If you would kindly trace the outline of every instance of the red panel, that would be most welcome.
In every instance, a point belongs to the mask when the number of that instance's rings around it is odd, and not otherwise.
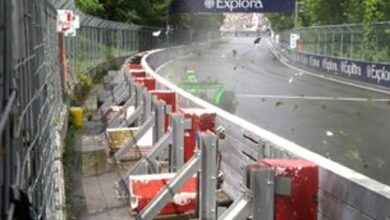
[[[148,91],[155,90],[156,86],[156,82],[154,78],[152,77],[135,77],[134,79],[136,83],[138,83],[144,86]]]
[[[160,100],[164,101],[167,105],[171,106],[172,112],[176,112],[176,93],[172,91],[168,90],[153,90],[155,91],[150,91],[152,95],[156,96],[158,100]],[[170,123],[169,117],[168,113],[165,117],[165,131],[167,131]]]
[[[128,68],[131,70],[142,70],[143,69],[142,65],[138,64],[129,64]]]
[[[130,72],[131,76],[131,77],[136,78],[146,77],[146,72],[142,71],[140,72]]]
[[[133,212],[138,213],[143,210],[148,203],[162,190],[164,186],[168,184],[175,174],[152,174],[154,175],[149,175],[129,176],[129,187],[131,202],[131,208]],[[166,214],[183,213],[194,212],[196,208],[196,200],[197,202],[196,194],[197,186],[196,188],[197,181],[196,177],[192,177],[179,191],[173,198],[173,201],[168,203],[161,211],[160,214]]]
[[[176,93],[172,91],[168,90],[153,90],[155,91],[151,91],[151,94],[156,96],[158,100],[161,100],[165,102],[166,104],[171,106],[172,108],[172,112],[176,112]]]
[[[190,108],[184,108],[180,109],[180,111],[184,115],[186,119],[190,119],[192,121],[192,125],[191,129],[185,131],[185,135],[184,139],[185,143],[184,156],[184,161],[187,162],[193,156],[195,148],[196,148],[196,134],[199,130],[200,131],[204,132],[209,130],[210,131],[214,132],[215,128],[215,124],[216,114],[213,112],[208,111],[204,109]]]
[[[317,165],[305,160],[275,160],[267,159],[262,161],[259,163],[275,170],[276,176],[291,177],[292,183],[291,196],[276,195],[275,200],[275,220],[317,220],[317,209],[318,203],[317,199],[318,189],[318,167]]]

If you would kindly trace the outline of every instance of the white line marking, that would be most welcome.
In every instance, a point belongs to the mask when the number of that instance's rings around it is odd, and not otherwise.
[[[292,65],[288,64],[287,59],[282,56],[283,55],[278,56],[278,54],[273,48],[273,47],[269,41],[269,39],[267,39],[267,43],[271,52],[286,66],[297,71],[299,71],[305,74],[313,76],[319,78],[324,79],[342,84],[347,85],[354,87],[368,90],[372,91],[386,94],[390,95],[390,91],[385,90],[377,88],[370,87],[359,84],[354,83],[336,79],[320,74],[318,74],[303,70]]]
[[[246,94],[236,94],[236,97],[247,98],[254,98],[275,99],[299,99],[303,100],[324,101],[338,101],[359,102],[390,102],[390,99],[380,98],[364,98],[344,97],[334,97],[314,96],[293,96],[273,95],[266,95]]]
[[[170,60],[170,61],[158,67],[155,72],[158,73],[162,70],[160,69],[162,69],[174,62],[176,60]]]

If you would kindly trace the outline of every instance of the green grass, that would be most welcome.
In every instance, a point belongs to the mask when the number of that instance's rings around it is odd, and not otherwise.
[[[73,216],[72,211],[72,192],[71,177],[72,167],[74,163],[74,138],[75,128],[70,124],[69,123],[68,131],[64,141],[62,158],[63,158],[64,173],[65,193],[65,197],[66,205],[65,209],[66,217],[67,220],[76,220],[75,216]]]

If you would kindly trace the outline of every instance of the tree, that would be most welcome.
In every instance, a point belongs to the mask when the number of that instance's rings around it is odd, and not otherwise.
[[[270,14],[267,16],[271,23],[273,31],[280,32],[284,30],[291,29],[294,27],[294,15],[292,14]]]
[[[132,23],[140,25],[165,27],[167,23],[169,8],[173,0],[77,0],[78,5],[85,13],[106,19],[115,21]],[[171,21],[177,28],[192,29],[197,30],[201,29],[206,30],[217,30],[222,24],[225,17],[221,14],[211,14],[205,15],[186,14],[182,15],[171,15]]]
[[[387,12],[390,10],[390,0],[301,0],[299,2],[300,8],[304,11],[299,14],[299,26],[307,27],[307,26],[330,25],[356,23],[364,23],[369,25],[374,22],[390,20],[390,13]],[[275,30],[279,31],[292,28],[291,22],[293,18],[293,14],[270,14],[268,17],[273,25],[274,29]]]
[[[76,2],[79,8],[85,13],[95,16],[100,16],[100,17],[104,16],[105,12],[105,10],[103,6],[99,2],[99,0],[77,0]]]

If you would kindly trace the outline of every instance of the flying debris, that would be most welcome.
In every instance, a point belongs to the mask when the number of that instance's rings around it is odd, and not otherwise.
[[[161,33],[161,30],[157,31],[156,31],[152,33],[154,37],[159,37]]]
[[[262,38],[260,37],[258,38],[256,38],[254,42],[255,46],[256,45],[260,43]]]
[[[330,137],[334,136],[334,133],[331,131],[326,131],[326,136]]]

